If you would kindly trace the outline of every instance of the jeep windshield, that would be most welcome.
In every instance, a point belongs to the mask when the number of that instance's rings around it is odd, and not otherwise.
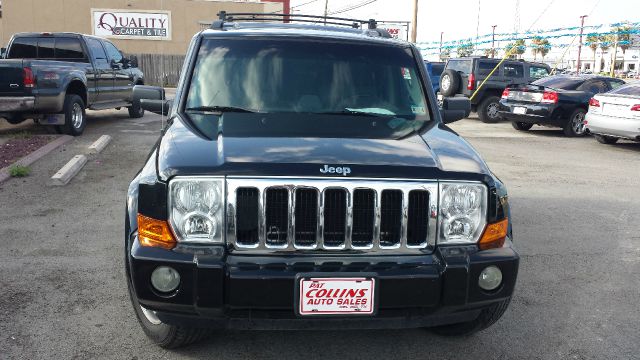
[[[204,113],[209,112],[220,115],[228,112],[237,113],[233,118],[252,116],[283,115],[290,120],[294,114],[302,126],[319,126],[328,117],[343,117],[344,121],[357,119],[371,121],[390,121],[389,127],[396,129],[404,122],[412,123],[410,127],[414,130],[430,119],[429,110],[415,59],[410,48],[406,46],[312,39],[266,38],[253,37],[249,39],[203,39],[191,78],[184,111],[188,113]]]

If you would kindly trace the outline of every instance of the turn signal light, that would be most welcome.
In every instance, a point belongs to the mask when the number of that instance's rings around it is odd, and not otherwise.
[[[600,107],[600,103],[597,99],[593,98],[592,97],[589,101],[589,106],[596,107]]]
[[[176,241],[166,221],[154,219],[140,214],[137,215],[138,227],[138,235],[141,246],[159,247],[167,249],[171,249],[175,247]]]
[[[487,225],[483,234],[481,238],[478,243],[479,249],[484,250],[494,248],[498,248],[503,246],[507,235],[508,227],[508,217],[498,222]]]

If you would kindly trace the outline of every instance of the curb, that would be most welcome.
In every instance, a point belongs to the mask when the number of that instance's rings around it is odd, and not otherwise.
[[[40,148],[25,156],[14,163],[13,165],[17,165],[28,166],[48,154],[62,145],[67,143],[75,137],[68,135],[61,135],[60,137],[52,141]],[[10,166],[0,169],[0,184],[11,177],[9,171]]]
[[[101,152],[111,141],[112,140],[111,136],[107,135],[102,135],[99,139],[89,146],[89,153],[92,154],[97,154]]]
[[[83,168],[87,161],[87,157],[84,155],[76,155],[51,177],[52,185],[62,186],[67,184],[79,171]]]

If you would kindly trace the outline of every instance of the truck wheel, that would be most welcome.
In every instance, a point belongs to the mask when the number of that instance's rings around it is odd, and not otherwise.
[[[131,118],[140,118],[144,116],[144,109],[141,107],[139,102],[135,101],[134,101],[130,107],[127,107],[130,119]]]
[[[594,137],[599,143],[604,144],[609,144],[607,145],[615,144],[618,140],[618,138],[609,136],[603,135],[594,134]]]
[[[478,115],[480,120],[485,123],[494,123],[500,120],[499,109],[499,104],[500,98],[496,96],[489,96],[480,103],[478,110]]]
[[[565,135],[569,137],[578,137],[585,136],[586,134],[585,126],[583,122],[585,118],[586,112],[584,109],[576,109],[571,115],[568,120],[563,129]]]
[[[467,322],[455,324],[434,327],[430,330],[439,335],[446,336],[468,336],[487,328],[499,320],[506,310],[510,302],[510,298],[509,298],[501,302],[494,304],[487,308],[483,309],[478,317],[474,320]]]
[[[80,96],[73,94],[67,94],[65,98],[63,110],[65,117],[65,125],[57,126],[57,130],[62,133],[74,136],[78,136],[82,134],[86,125],[85,104]]]
[[[512,121],[514,122],[511,123],[513,128],[520,131],[527,131],[531,129],[533,125],[534,124],[529,123]]]
[[[128,287],[130,299],[138,321],[146,335],[157,345],[166,349],[172,349],[181,347],[201,340],[211,334],[209,329],[192,328],[181,326],[170,325],[162,322],[157,316],[155,312],[145,308],[138,302],[131,283],[131,279],[127,278]]]
[[[440,91],[443,96],[451,96],[455,95],[458,91],[460,84],[461,77],[459,73],[451,69],[447,69],[442,73],[440,80]]]

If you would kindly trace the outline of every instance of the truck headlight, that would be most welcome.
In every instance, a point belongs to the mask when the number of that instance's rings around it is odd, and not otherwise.
[[[169,222],[179,242],[214,243],[223,243],[223,219],[224,185],[222,178],[177,178],[170,181],[169,188]]]
[[[443,244],[458,243],[476,243],[479,239],[486,225],[487,201],[487,190],[486,186],[482,184],[460,183],[442,183],[440,184],[439,243]]]

